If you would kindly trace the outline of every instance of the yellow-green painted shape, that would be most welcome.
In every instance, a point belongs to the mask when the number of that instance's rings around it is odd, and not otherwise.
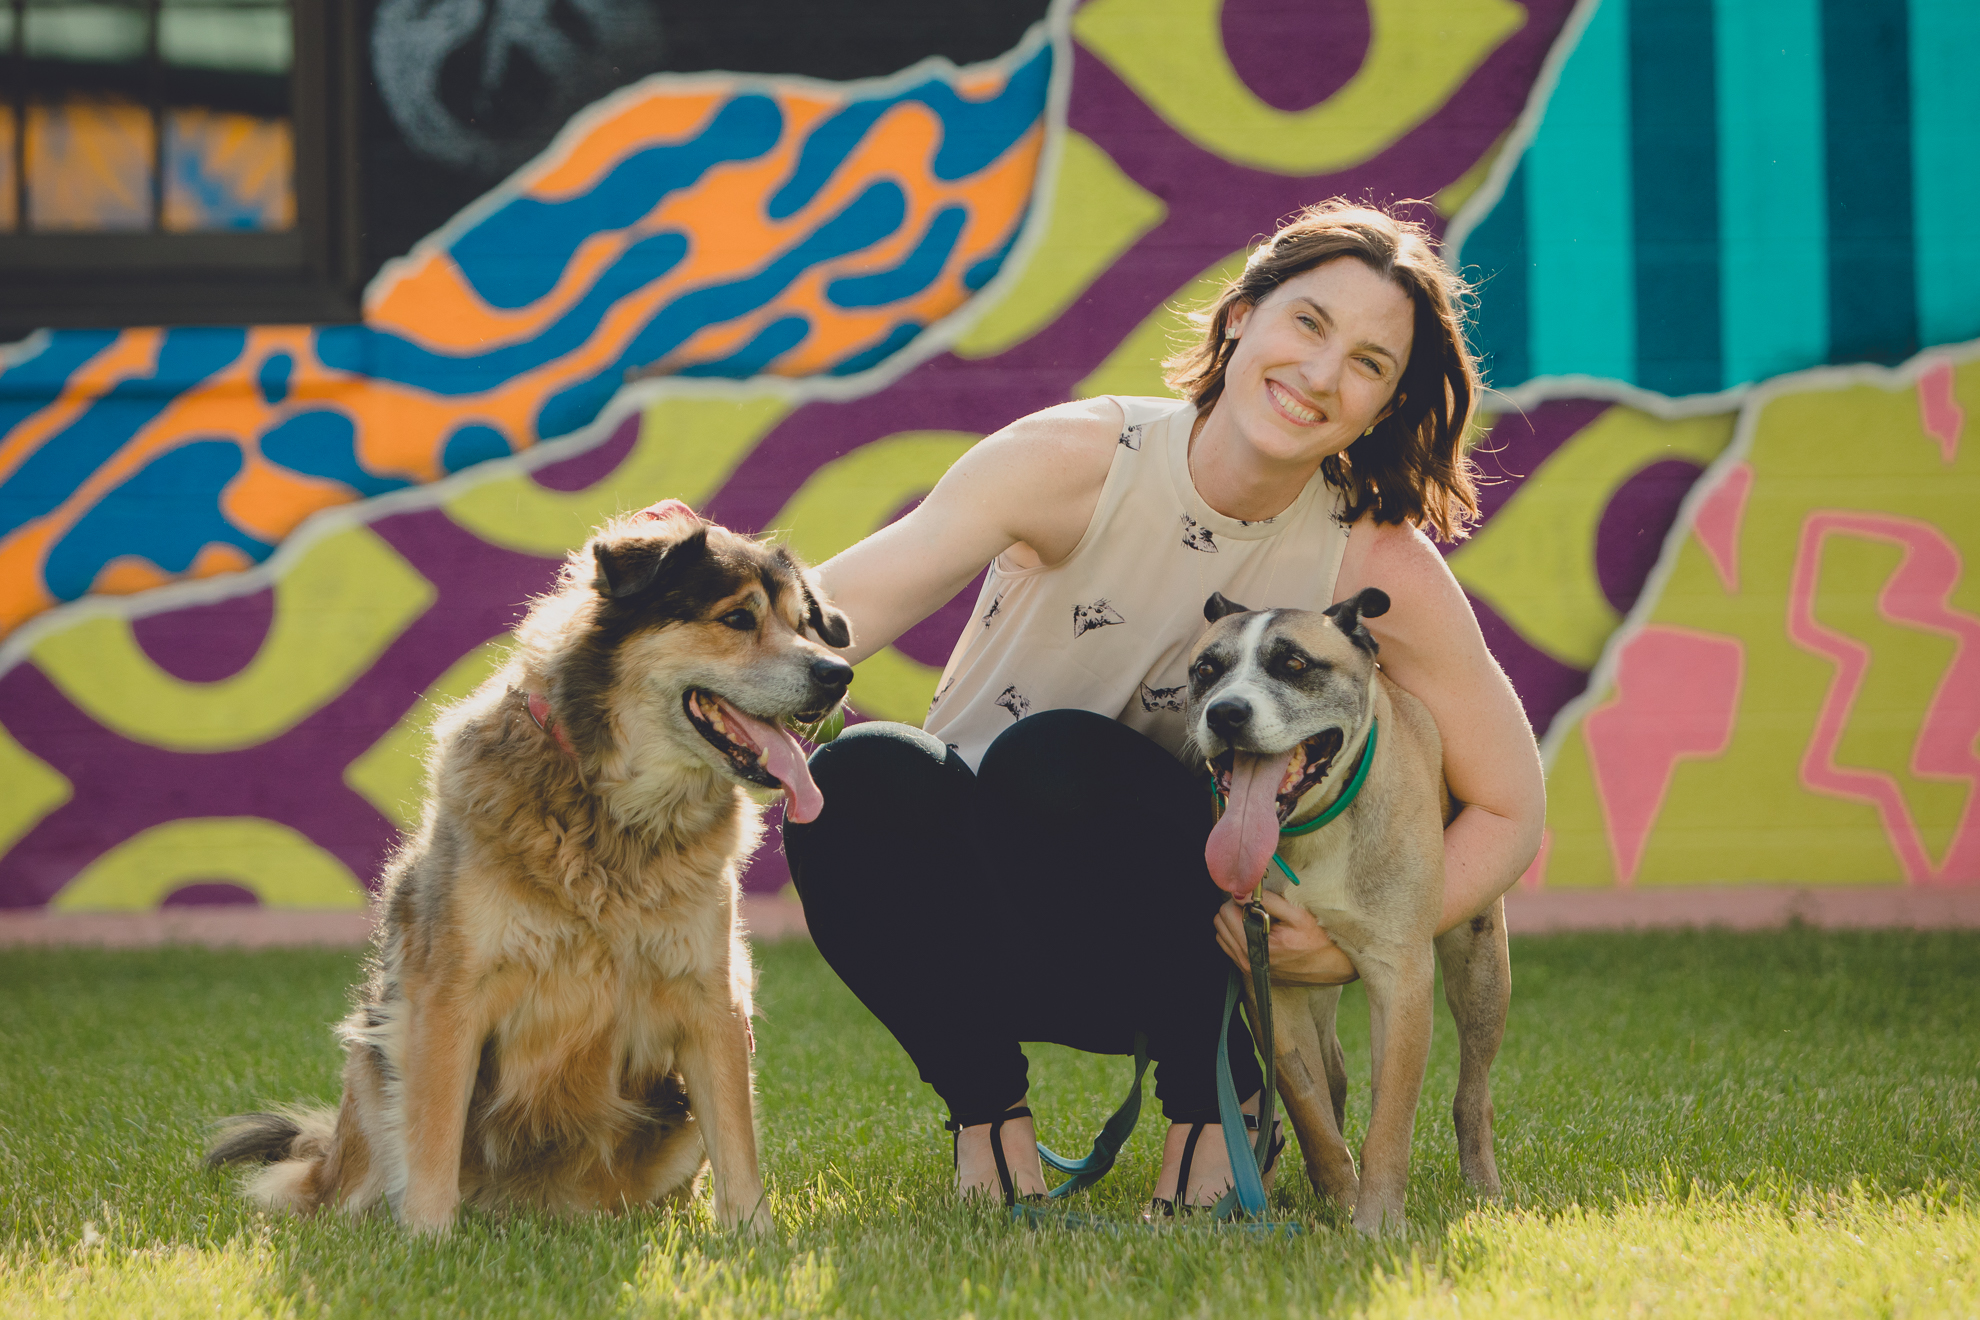
[[[1525,9],[1509,0],[1369,0],[1369,50],[1359,70],[1329,99],[1302,111],[1283,111],[1257,98],[1232,65],[1221,38],[1221,0],[1093,0],[1075,15],[1072,28],[1079,41],[1113,69],[1156,113],[1190,140],[1233,162],[1298,178],[1335,172],[1365,163],[1435,113],[1494,50],[1526,23]]]
[[[1131,331],[1092,374],[1074,386],[1074,397],[1087,398],[1108,395],[1131,397],[1157,397],[1172,394],[1163,378],[1162,359],[1197,338],[1201,332],[1189,323],[1189,313],[1210,304],[1242,270],[1248,251],[1242,250],[1223,259],[1186,284]]]
[[[440,709],[467,696],[501,665],[509,653],[511,638],[505,635],[474,648],[454,664],[428,688],[391,730],[345,768],[344,781],[405,832],[410,832],[420,823],[425,764],[433,719]]]
[[[769,395],[747,399],[683,396],[664,397],[645,412],[632,450],[611,474],[590,486],[573,492],[551,491],[521,472],[479,484],[446,503],[444,513],[460,526],[494,545],[524,553],[559,558],[584,542],[593,528],[611,517],[671,497],[698,508],[721,487],[754,446],[791,408],[784,400]]]
[[[281,735],[342,692],[436,599],[436,588],[368,527],[353,527],[317,542],[275,582],[272,621],[260,650],[238,674],[211,683],[187,682],[165,671],[146,657],[126,618],[110,616],[89,617],[40,641],[31,652],[36,665],[78,706],[103,725],[135,741],[178,751],[226,751],[254,745]]]
[[[1955,547],[1965,566],[1947,604],[1968,615],[1980,614],[1980,534],[1980,447],[1973,439],[1980,410],[1980,363],[1959,368],[1955,385],[1968,425],[1953,463],[1944,463],[1938,442],[1923,433],[1915,388],[1862,385],[1810,390],[1769,400],[1756,420],[1746,459],[1754,475],[1738,537],[1738,590],[1729,592],[1696,535],[1683,539],[1647,622],[1737,638],[1745,651],[1744,679],[1730,744],[1719,758],[1680,760],[1643,852],[1635,883],[1643,887],[1751,883],[1825,885],[1903,884],[1906,875],[1874,805],[1812,790],[1800,771],[1837,670],[1832,662],[1797,645],[1787,633],[1789,600],[1803,527],[1814,511],[1875,513],[1930,523]],[[1917,731],[1952,653],[1950,638],[1883,618],[1875,603],[1896,565],[1898,551],[1879,541],[1844,533],[1828,538],[1812,603],[1816,620],[1870,648],[1867,670],[1836,751],[1838,765],[1887,773],[1896,782],[1934,862],[1940,859],[1971,791],[1965,783],[1915,777],[1909,767]],[[1549,775],[1550,885],[1613,884],[1599,800],[1589,772],[1583,730],[1577,726],[1562,743]]]
[[[1592,668],[1621,619],[1602,591],[1595,561],[1600,518],[1612,495],[1632,476],[1653,463],[1674,458],[1707,465],[1729,445],[1736,417],[1730,414],[1667,422],[1630,408],[1612,407],[1560,447],[1516,492],[1498,514],[1446,561],[1459,581],[1515,627],[1526,640],[1563,662],[1583,669]]]
[[[978,440],[974,434],[949,431],[906,432],[873,441],[822,467],[803,485],[777,517],[773,527],[787,532],[793,549],[811,563],[821,562],[875,531],[900,507],[931,489],[952,464]],[[917,725],[924,719],[941,672],[889,646],[860,663],[848,699],[860,711],[879,718]]]
[[[99,858],[53,898],[50,907],[60,912],[152,910],[175,890],[189,883],[219,881],[234,883],[254,893],[264,906],[281,909],[324,910],[359,910],[368,902],[366,890],[338,859],[287,825],[256,817],[184,818],[147,829]]]
[[[1002,353],[1056,320],[1110,265],[1166,215],[1166,204],[1131,180],[1100,147],[1079,132],[1068,130],[1063,137],[1051,211],[1042,240],[1008,294],[975,323],[954,347],[960,357],[975,359]]]
[[[68,801],[73,795],[73,787],[68,779],[29,752],[0,727],[0,855],[4,855],[44,817]]]

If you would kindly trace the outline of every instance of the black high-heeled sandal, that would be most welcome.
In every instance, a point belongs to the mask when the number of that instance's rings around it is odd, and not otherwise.
[[[1192,1122],[1179,1162],[1175,1199],[1151,1197],[1151,1214],[1172,1218],[1179,1213],[1191,1213],[1213,1208],[1215,1204],[1182,1204],[1187,1191],[1191,1167],[1196,1146],[1203,1132],[1210,1124],[1206,1121]],[[1261,1174],[1269,1174],[1276,1166],[1278,1158],[1287,1145],[1283,1120],[1275,1118],[1272,1142]],[[1258,1116],[1246,1112],[1243,1116],[1247,1130],[1256,1133],[1258,1125]]]
[[[1043,1204],[1047,1198],[1042,1193],[1031,1193],[1018,1197],[1001,1142],[1001,1129],[1005,1122],[1015,1119],[1032,1117],[1032,1111],[1025,1105],[986,1116],[970,1116],[960,1119],[951,1117],[943,1126],[953,1134],[952,1149],[953,1166],[959,1173],[960,1161],[960,1132],[966,1127],[988,1123],[990,1127],[989,1139],[999,1181],[1004,1205],[1008,1207],[1022,1202],[1028,1204]]]

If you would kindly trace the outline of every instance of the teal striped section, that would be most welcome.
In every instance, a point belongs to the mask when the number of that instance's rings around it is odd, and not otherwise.
[[[1636,375],[1635,306],[1629,99],[1628,0],[1601,0],[1548,102],[1545,122],[1525,155],[1531,276],[1530,280],[1531,370],[1534,376],[1580,374],[1633,381]]]
[[[1921,344],[1952,343],[1980,337],[1980,5],[1973,0],[1913,0],[1910,6],[1913,184],[1915,203],[1916,282]]]
[[[1829,350],[1827,205],[1820,0],[1716,0],[1714,8],[1717,66],[1723,384],[1729,388],[1824,362]]]

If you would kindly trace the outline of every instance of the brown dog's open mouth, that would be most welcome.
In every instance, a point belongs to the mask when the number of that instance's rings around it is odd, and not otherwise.
[[[1344,736],[1340,728],[1334,727],[1322,731],[1299,744],[1290,754],[1276,796],[1277,819],[1283,824],[1296,809],[1301,799],[1326,778],[1343,746]],[[1209,762],[1220,794],[1228,799],[1231,792],[1231,781],[1237,754],[1235,749],[1228,749]]]
[[[733,718],[742,713],[715,694],[690,688],[684,695],[683,704],[688,720],[700,735],[725,757],[736,774],[747,781],[769,788],[783,787],[781,783],[764,763],[765,748],[759,739],[751,736],[750,723],[761,725],[767,722]]]

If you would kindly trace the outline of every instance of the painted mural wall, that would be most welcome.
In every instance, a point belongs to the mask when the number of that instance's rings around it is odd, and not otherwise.
[[[243,899],[294,908],[356,907],[419,798],[419,759],[433,711],[490,672],[523,603],[601,517],[670,495],[739,530],[778,530],[816,560],[900,516],[969,445],[1022,413],[1076,396],[1164,393],[1156,363],[1198,302],[1286,212],[1327,195],[1415,200],[1480,285],[1476,333],[1496,389],[1478,457],[1490,477],[1484,526],[1448,555],[1550,755],[1549,835],[1527,885],[1980,884],[1980,590],[1963,565],[1980,531],[1980,472],[1963,432],[1980,396],[1980,250],[1980,17],[1962,2],[1350,0],[1293,9],[1265,0],[1093,0],[1054,10],[977,61],[930,58],[878,77],[659,72],[604,86],[514,158],[453,133],[405,69],[380,71],[401,156],[425,141],[444,191],[508,170],[382,267],[359,325],[48,331],[11,350],[0,373],[0,907],[89,911]],[[975,588],[860,667],[851,699],[868,716],[919,721]],[[593,28],[634,51],[669,41],[665,6],[656,27]],[[746,882],[772,892],[787,880],[773,833]],[[411,21],[388,1],[374,24]]]

